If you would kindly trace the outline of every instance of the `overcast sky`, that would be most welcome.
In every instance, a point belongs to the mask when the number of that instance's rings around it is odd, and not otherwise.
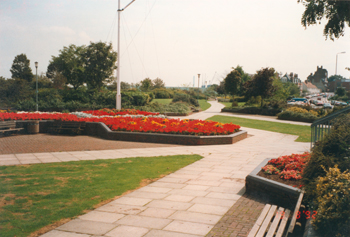
[[[334,41],[326,40],[323,34],[323,25],[311,26],[305,30],[300,24],[304,6],[295,0],[137,0],[122,12],[121,25],[121,80],[131,83],[138,82],[147,77],[154,79],[158,77],[164,80],[167,86],[193,85],[194,75],[196,88],[198,81],[197,74],[201,74],[201,81],[218,83],[234,66],[241,65],[245,71],[252,74],[264,67],[272,67],[283,73],[295,72],[303,82],[310,73],[315,73],[318,65],[327,69],[329,75],[335,74],[336,54],[345,51],[347,53],[338,55],[338,74],[350,79],[350,72],[344,69],[350,66],[350,28],[346,29],[345,36]],[[38,73],[46,72],[51,57],[60,55],[58,51],[71,44],[87,45],[91,42],[112,42],[116,51],[117,39],[117,18],[118,0],[0,0],[0,76],[11,78],[10,69],[15,56],[24,53],[30,61],[33,72],[35,74],[34,61],[39,62]],[[132,0],[121,0],[121,8],[126,5]]]

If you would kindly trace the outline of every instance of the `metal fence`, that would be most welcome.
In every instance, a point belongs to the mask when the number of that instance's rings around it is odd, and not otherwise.
[[[312,149],[316,142],[321,140],[328,134],[329,134],[334,123],[336,118],[337,118],[341,115],[350,112],[350,106],[347,107],[342,109],[324,117],[313,122],[311,126],[311,149]]]

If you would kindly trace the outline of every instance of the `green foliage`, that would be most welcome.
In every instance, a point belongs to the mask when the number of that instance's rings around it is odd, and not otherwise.
[[[263,100],[268,97],[271,97],[275,91],[275,88],[273,84],[274,80],[277,76],[277,74],[273,68],[264,68],[260,70],[259,70],[254,76],[252,80],[248,81],[244,84],[245,91],[245,95],[247,98],[251,98],[253,96],[261,96],[262,100],[261,101],[261,107],[263,104]]]
[[[346,79],[346,78],[340,75],[333,75],[329,77],[328,77],[327,81],[330,82],[336,81],[340,81]]]
[[[153,83],[153,81],[151,79],[147,78],[146,78],[140,82],[141,86],[140,85],[140,90],[146,92],[152,90],[154,86]]]
[[[116,69],[115,63],[117,59],[117,53],[113,51],[112,44],[108,44],[101,42],[95,43],[91,42],[89,46],[83,51],[82,56],[84,63],[84,82],[86,82],[89,89],[99,89],[103,86],[105,82],[111,82],[111,77],[114,69]]]
[[[12,74],[12,78],[15,79],[20,79],[30,82],[33,80],[34,76],[30,67],[30,60],[28,59],[27,58],[26,54],[21,54],[16,56],[11,67],[10,71]]]
[[[242,75],[241,74],[238,70],[234,69],[228,74],[224,80],[225,90],[227,93],[232,95],[233,96],[239,92],[237,91],[239,91],[242,79]]]
[[[316,189],[316,182],[317,178],[326,174],[322,166],[327,170],[332,167],[338,165],[339,169],[343,172],[348,169],[350,169],[350,114],[347,114],[340,117],[335,123],[330,133],[322,140],[316,143],[313,149],[312,155],[310,160],[304,171],[303,176],[303,181],[305,185],[307,192],[308,199],[313,199],[317,196]]]
[[[152,90],[152,91],[157,99],[162,99],[173,98],[174,94],[171,90],[168,90],[164,88],[159,88]]]
[[[124,108],[128,108],[131,106],[144,106],[150,103],[150,97],[148,94],[140,92],[123,92],[122,94],[121,92],[122,102],[122,107]]]
[[[336,96],[337,94],[340,98],[341,97],[346,95],[346,89],[343,87],[338,87],[336,90]]]
[[[153,80],[153,88],[156,89],[165,88],[165,83],[162,79],[158,78],[157,78]]]
[[[144,106],[138,107],[132,106],[134,107],[130,107],[136,109],[143,111],[152,112],[167,113],[171,112],[172,113],[176,113],[187,114],[191,111],[187,103],[181,103],[181,102],[166,104],[162,104],[157,102]]]
[[[310,122],[310,123],[318,119],[317,116],[314,115],[310,113],[304,113],[289,111],[287,110],[282,112],[278,114],[277,113],[278,119],[284,120],[297,121],[306,122]]]
[[[198,101],[194,98],[187,94],[177,93],[179,94],[175,94],[173,99],[172,102],[182,102],[190,104],[196,107],[198,107],[199,106]]]
[[[90,95],[86,87],[81,87],[74,90],[69,88],[66,88],[62,90],[59,90],[64,102],[75,101],[79,101],[83,103],[89,103],[90,101]]]
[[[346,23],[349,27],[350,23],[350,1],[319,0],[298,0],[298,2],[302,2],[305,6],[305,10],[302,16],[302,24],[305,28],[310,25],[321,23],[321,22],[324,17],[327,21],[323,33],[327,40],[328,36],[332,40],[341,36],[344,36],[344,30]]]
[[[350,175],[349,171],[340,172],[340,171],[336,164],[335,167],[325,171],[326,173],[324,177],[319,177],[316,183],[316,192],[315,205],[317,208],[317,213],[316,218],[313,223],[316,229],[324,235],[322,236],[350,236]]]
[[[261,96],[257,96],[257,97],[252,96],[246,103],[246,105],[258,105],[262,103],[262,99]]]

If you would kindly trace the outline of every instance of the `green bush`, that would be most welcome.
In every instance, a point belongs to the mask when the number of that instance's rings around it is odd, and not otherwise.
[[[14,106],[15,110],[22,111],[36,111],[36,103],[33,99],[29,99],[27,100],[21,100],[17,102]]]
[[[157,99],[166,99],[173,98],[174,94],[172,91],[162,88],[157,88],[159,89],[155,89],[152,91]]]
[[[278,119],[285,120],[297,121],[306,122],[310,122],[310,123],[318,119],[318,117],[310,113],[305,113],[289,111],[287,110],[288,111],[284,111],[278,114],[277,115]]]
[[[182,94],[178,93],[180,94],[175,94],[173,99],[172,101],[173,103],[178,102],[182,102],[187,103],[196,107],[200,106],[199,105],[197,99],[194,98],[187,94]]]
[[[144,106],[150,103],[150,97],[148,94],[141,92],[123,92],[122,94],[121,92],[122,102],[122,107],[124,108],[132,106]]]
[[[230,112],[248,114],[255,114],[262,115],[275,116],[282,111],[278,109],[272,109],[257,107],[244,107],[242,108],[238,107],[235,108],[225,108],[221,111],[224,112]]]
[[[63,102],[76,101],[78,101],[82,103],[88,103],[90,102],[90,98],[92,95],[93,94],[86,89],[88,88],[83,87],[79,87],[79,88],[75,90],[70,88],[66,88],[62,90],[59,90],[60,93],[63,99]]]
[[[315,205],[317,209],[317,213],[316,218],[313,223],[316,230],[323,233],[323,236],[350,236],[350,175],[349,171],[341,172],[336,165],[334,168],[329,168],[324,177],[319,177],[316,183],[316,192]]]
[[[182,103],[180,102],[167,104],[161,104],[157,102],[144,106],[135,106],[131,108],[137,109],[141,111],[154,112],[165,113],[169,112],[174,113],[180,113],[187,114],[191,111],[189,107],[186,103]]]
[[[262,100],[261,96],[257,96],[257,97],[252,96],[248,101],[247,99],[246,105],[252,105],[256,104],[259,105],[261,104],[261,100]]]
[[[342,173],[343,172],[350,168],[350,114],[347,114],[340,117],[335,123],[329,134],[322,140],[316,143],[313,149],[310,160],[304,170],[303,175],[303,181],[307,195],[307,199],[310,200],[314,199],[317,195],[316,191],[316,181],[318,177],[327,175],[322,166],[327,170],[337,164]]]

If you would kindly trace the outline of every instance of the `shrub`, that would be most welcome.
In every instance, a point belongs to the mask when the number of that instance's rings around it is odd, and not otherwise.
[[[233,107],[237,107],[238,106],[238,102],[235,100],[233,101],[231,106]]]
[[[178,102],[182,102],[187,103],[196,107],[198,107],[199,106],[198,101],[194,98],[187,94],[183,94],[179,93],[177,94],[175,94],[173,99],[172,101],[173,103]]]
[[[348,115],[344,115],[336,121],[330,133],[322,140],[316,143],[313,149],[310,161],[305,168],[303,174],[303,180],[307,194],[307,199],[312,200],[318,195],[315,193],[316,187],[316,181],[318,177],[327,175],[322,166],[327,170],[337,164],[342,173],[343,172],[350,168],[350,114],[346,114]]]
[[[316,189],[317,193],[316,200],[317,214],[314,223],[315,229],[321,231],[327,235],[324,236],[350,236],[350,175],[349,171],[341,172],[339,168],[335,164],[335,168],[329,168],[328,172],[325,169],[326,175],[323,177],[319,177],[316,184]]]
[[[191,111],[189,107],[186,103],[181,103],[181,102],[166,104],[168,105],[157,103],[159,102],[157,102],[144,106],[136,106],[132,108],[142,111],[153,112],[165,113],[169,112],[176,113],[182,113],[187,114]]]
[[[299,121],[306,122],[312,122],[319,118],[316,116],[310,113],[300,113],[286,110],[282,112],[278,114],[277,113],[278,119],[285,120]]]
[[[36,103],[33,99],[30,99],[26,100],[22,100],[17,102],[14,106],[15,109],[19,111],[35,111],[36,109]]]
[[[124,92],[121,94],[122,100],[122,107],[139,106],[144,106],[148,104],[150,100],[150,96],[148,94],[140,92]]]
[[[309,110],[299,107],[293,106],[294,107],[290,107],[285,110],[290,111],[297,113],[309,113],[315,116],[318,116],[318,113],[312,110],[309,111]]]
[[[155,89],[152,91],[157,99],[159,98],[160,99],[173,98],[174,94],[172,91],[162,88],[158,88],[160,89]]]
[[[246,103],[246,105],[252,105],[256,104],[259,105],[261,104],[261,100],[262,100],[261,96],[257,96],[257,97],[252,96]]]

